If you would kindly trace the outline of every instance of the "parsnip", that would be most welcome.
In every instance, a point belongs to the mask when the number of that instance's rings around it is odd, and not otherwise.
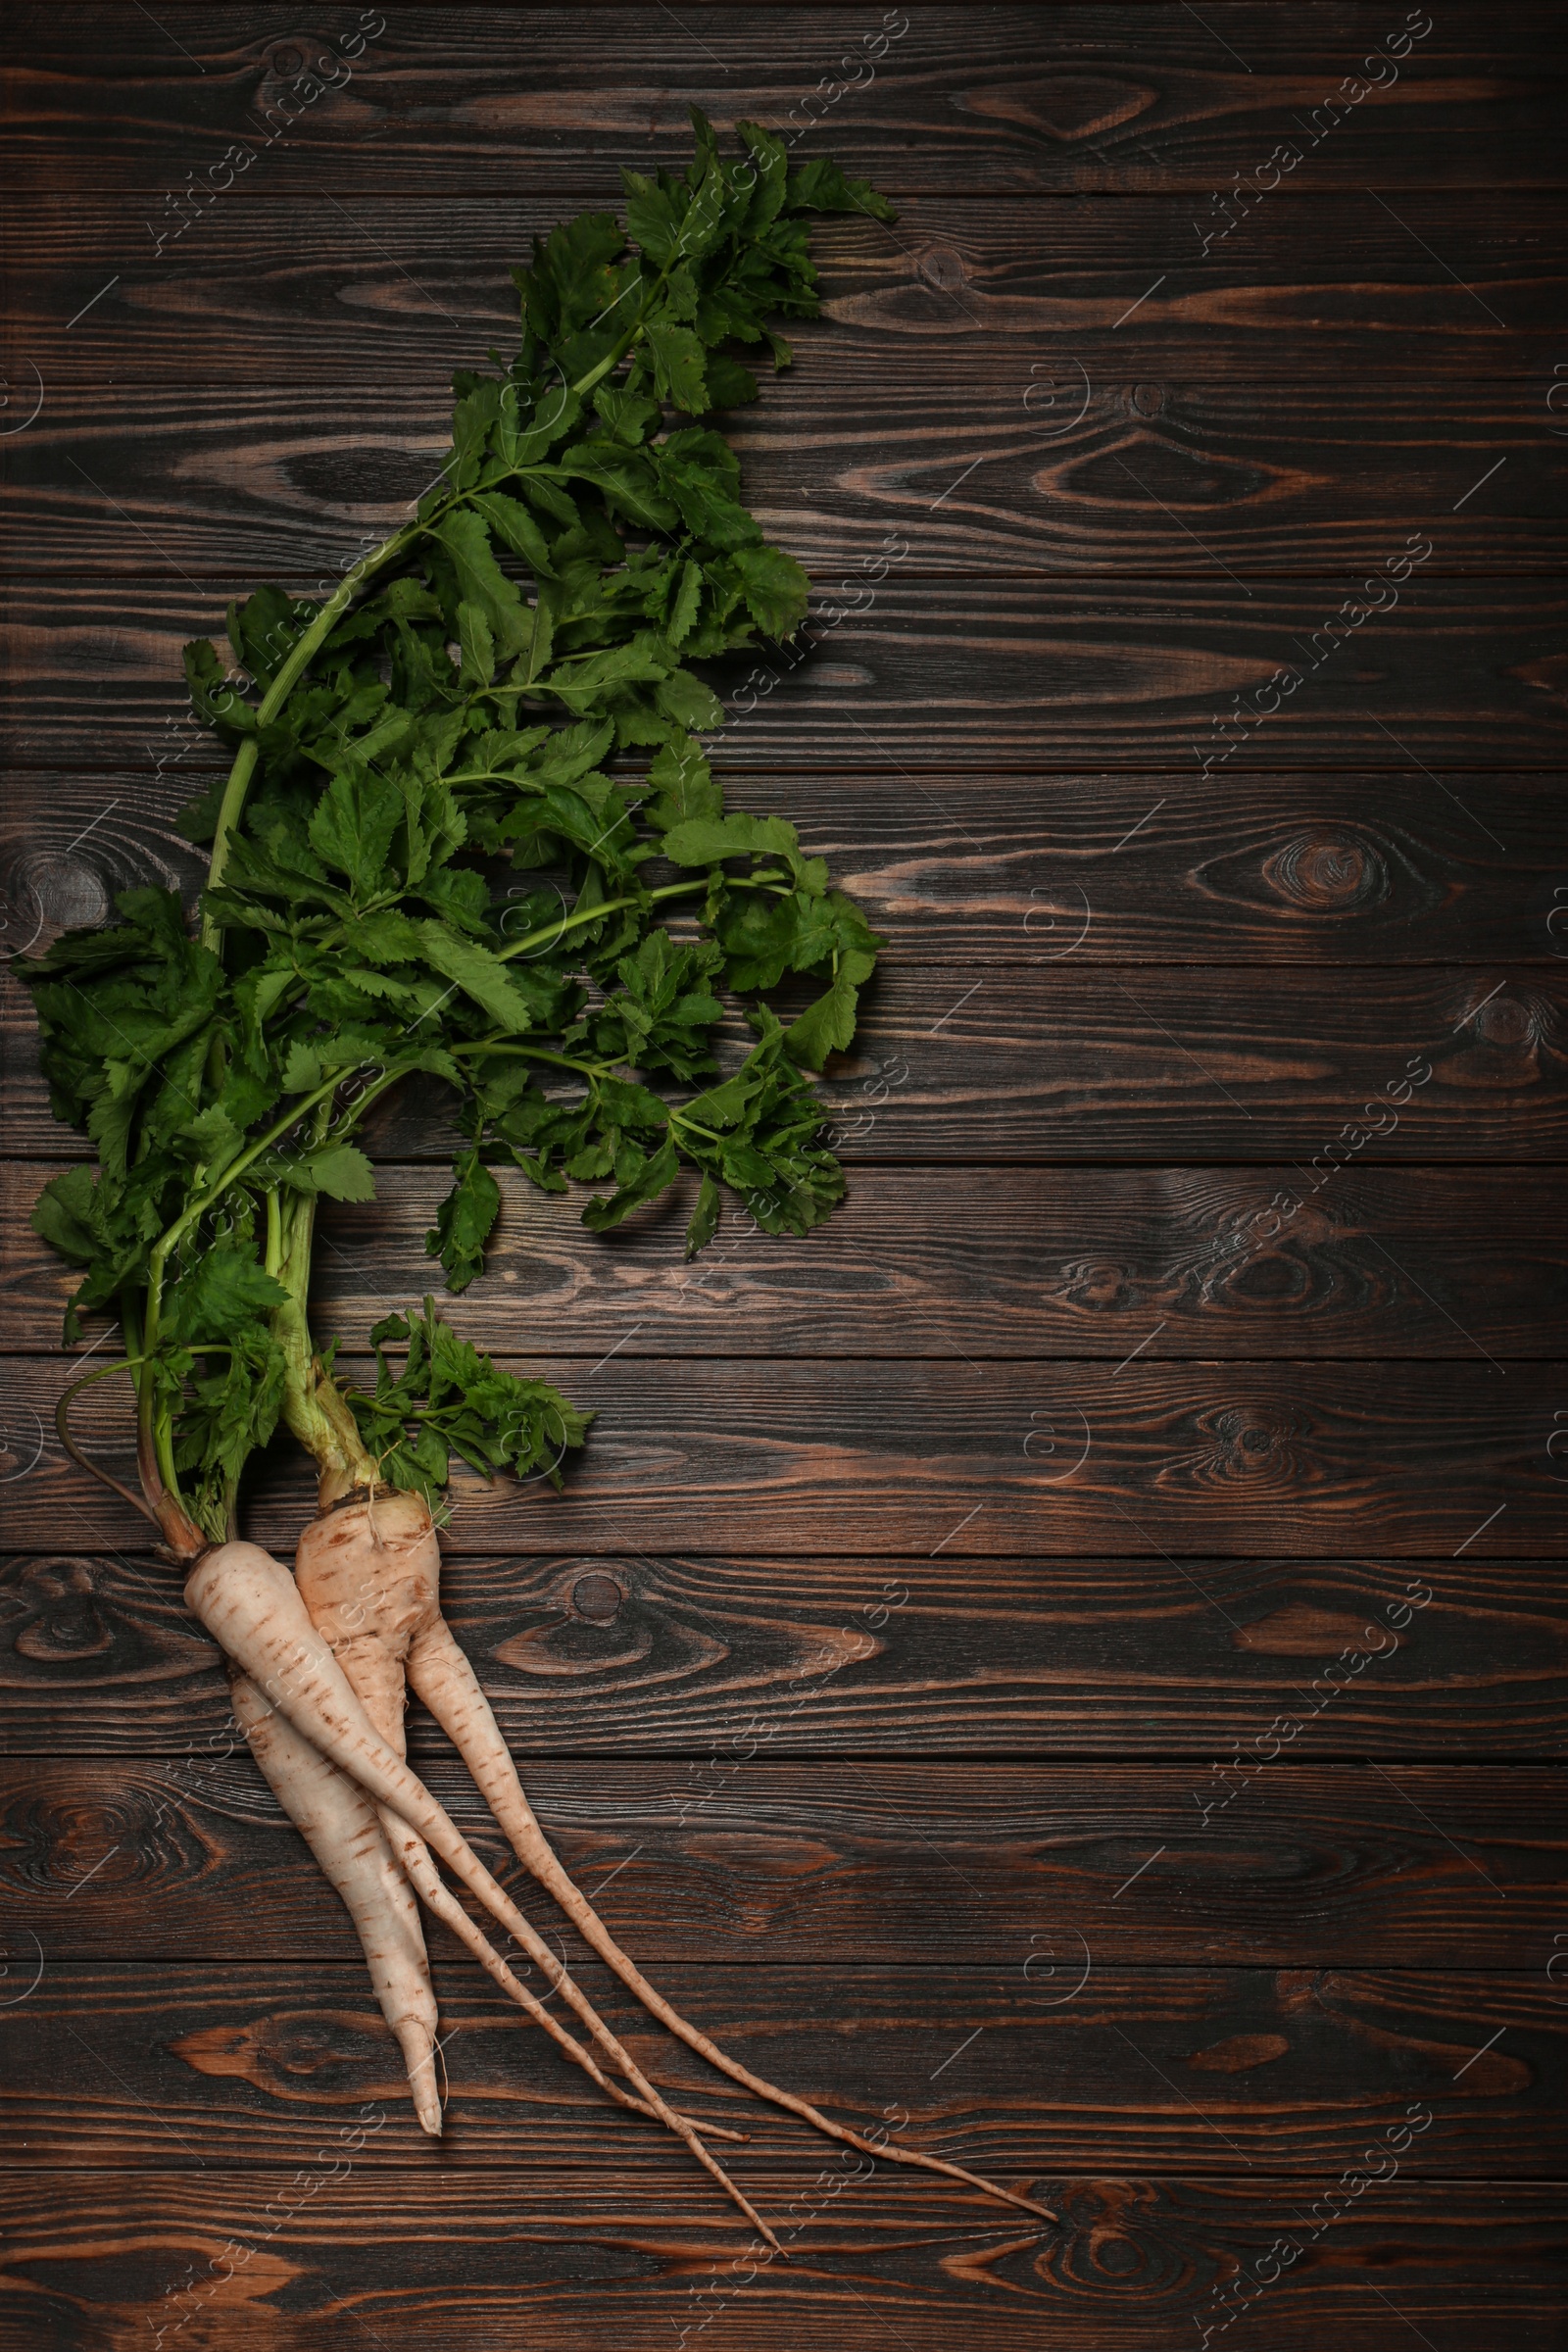
[[[318,1517],[303,1534],[296,1556],[296,1580],[306,1610],[382,1735],[402,1755],[405,1677],[452,1738],[519,1860],[560,1904],[587,1941],[654,2016],[686,2044],[732,2080],[845,2144],[957,2180],[1049,2220],[1047,2210],[956,2165],[912,2149],[877,2145],[741,2065],[676,2011],[625,1954],[555,1855],[529,1805],[498,1724],[469,1663],[440,1612],[440,1548],[428,1506],[416,1495],[393,1494],[342,1502]]]
[[[688,2118],[669,2107],[469,1846],[445,1812],[377,1733],[328,1646],[311,1621],[294,1580],[283,1566],[257,1545],[237,1541],[214,1547],[195,1563],[185,1587],[185,1601],[225,1652],[318,1752],[350,1774],[377,1804],[428,1842],[541,1967],[555,1973],[556,1984],[592,2037],[622,2071],[656,2116],[680,2138],[773,2248],[782,2252],[772,2231],[708,2150]],[[580,2062],[584,2056],[538,2002],[513,1980],[516,1996]],[[424,1874],[411,1848],[416,1891]],[[460,1908],[447,1897],[442,1904],[443,1917]]]
[[[349,1910],[363,1946],[378,2002],[403,2050],[417,2118],[428,2134],[441,2134],[441,2105],[433,2072],[438,2021],[416,1897],[370,1801],[357,1784],[318,1752],[243,1672],[233,1670],[230,1679],[233,1710],[253,1754],[281,1804],[307,1839],[314,1856]]]

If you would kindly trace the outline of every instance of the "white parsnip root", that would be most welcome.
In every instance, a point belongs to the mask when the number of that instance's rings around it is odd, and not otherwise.
[[[316,1750],[354,1779],[388,1816],[427,1842],[542,1969],[554,1972],[560,1991],[608,2057],[622,2070],[652,2113],[681,2139],[768,2243],[783,2254],[772,2230],[707,2149],[694,2126],[665,2102],[479,1859],[444,1811],[376,1730],[326,1643],[314,1626],[289,1571],[258,1545],[236,1541],[211,1549],[194,1566],[185,1588],[186,1603],[230,1658]],[[587,2055],[508,1970],[506,1986],[579,2063]],[[414,1862],[416,1891],[428,1892],[431,1880],[405,1839],[400,1859]],[[441,1917],[466,1917],[443,1889],[437,1900]]]
[[[233,1711],[261,1770],[349,1911],[361,1940],[377,1999],[404,2054],[416,2114],[423,2129],[434,2136],[441,2132],[441,2104],[435,2082],[437,2012],[415,1894],[374,1808],[358,1784],[319,1753],[241,1671],[230,1675]]]
[[[429,1509],[418,1495],[393,1494],[344,1502],[321,1515],[304,1532],[295,1559],[298,1588],[308,1613],[383,1736],[402,1755],[405,1678],[452,1738],[519,1860],[556,1900],[591,1946],[654,2017],[728,2078],[845,2145],[956,2180],[1045,2219],[1055,2219],[1047,2209],[957,2165],[913,2149],[879,2146],[743,2066],[674,2009],[626,1955],[556,1857],[532,1812],[489,1702],[439,1608],[440,1552]]]

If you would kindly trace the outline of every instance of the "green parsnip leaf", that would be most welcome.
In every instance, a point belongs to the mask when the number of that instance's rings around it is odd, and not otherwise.
[[[448,1276],[448,1288],[455,1292],[465,1289],[482,1269],[484,1246],[499,1214],[501,1200],[499,1186],[475,1150],[470,1150],[456,1160],[454,1186],[438,1212],[436,1228],[426,1236],[427,1254],[440,1257]]]

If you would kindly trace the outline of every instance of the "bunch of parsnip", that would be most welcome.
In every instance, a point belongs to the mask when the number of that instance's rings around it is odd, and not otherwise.
[[[816,312],[806,214],[887,206],[822,161],[795,172],[769,132],[741,124],[745,154],[726,161],[702,118],[685,178],[627,176],[626,223],[593,214],[556,230],[521,270],[522,343],[511,366],[458,379],[453,450],[415,514],[318,605],[267,587],[230,612],[231,673],[205,640],[186,651],[194,704],[234,753],[229,776],[182,820],[212,854],[196,937],[172,893],[127,891],[113,928],[68,935],[28,967],[56,1115],[87,1129],[98,1154],[46,1188],[35,1225],[84,1274],[68,1316],[114,1308],[126,1346],[135,1399],[139,1498],[230,1668],[234,1710],[260,1765],[353,1916],[423,2126],[437,2132],[436,2016],[418,1912],[422,1903],[608,2096],[672,2130],[777,2245],[705,2144],[717,2135],[670,2107],[403,1760],[407,1686],[448,1731],[520,1860],[621,1981],[673,2033],[733,2080],[852,2146],[989,2186],[956,2165],[863,2137],[732,2061],[651,1987],[567,1877],[538,1828],[479,1682],[440,1613],[436,1505],[456,1455],[483,1474],[559,1475],[588,1421],[550,1386],[509,1375],[425,1309],[376,1327],[374,1385],[358,1386],[313,1339],[306,1312],[318,1200],[370,1199],[371,1166],[352,1138],[383,1095],[416,1072],[444,1087],[462,1141],[430,1247],[457,1291],[477,1275],[501,1200],[492,1167],[512,1163],[548,1192],[600,1181],[583,1221],[602,1230],[664,1192],[687,1163],[702,1174],[689,1248],[711,1239],[728,1185],[768,1232],[806,1233],[843,1193],[809,1074],[854,1036],[857,995],[881,944],[786,822],[729,813],[696,737],[723,713],[690,664],[796,631],[808,582],[740,504],[738,465],[719,433],[691,420],[756,397],[757,381],[725,345],[787,346],[767,321]],[[289,1569],[237,1535],[241,1470],[281,1420],[316,1461],[320,1504]],[[441,1876],[441,1864],[558,1988],[576,2033],[520,1982]],[[725,1076],[712,1049],[726,990],[743,1001],[758,1042]],[[816,981],[813,1001],[786,1027],[764,1000],[790,974]]]

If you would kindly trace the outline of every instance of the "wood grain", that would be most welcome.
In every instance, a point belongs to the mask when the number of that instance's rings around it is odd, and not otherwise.
[[[1050,952],[1002,975],[993,966],[885,964],[862,1003],[857,1042],[820,1090],[845,1163],[1046,1161],[1065,1165],[1181,1160],[1294,1165],[1296,1210],[1274,1204],[1288,1218],[1337,1207],[1347,1169],[1378,1161],[1551,1163],[1561,1158],[1568,1122],[1568,973],[1486,962],[1384,970],[1370,987],[1349,990],[1333,971],[1234,968],[1099,971]],[[53,1121],[38,1070],[31,1000],[9,978],[0,985],[0,1081],[10,1152],[52,1161],[84,1154],[84,1140]],[[445,1084],[423,1080],[400,1086],[368,1115],[362,1136],[373,1157],[449,1160],[456,1140]],[[639,1222],[672,1220],[668,1206],[638,1213]],[[737,1049],[751,1037],[734,1019],[726,1042]]]
[[[1430,564],[1398,591],[1380,573],[1369,600],[1355,601],[1358,583],[1129,582],[1102,585],[889,578],[863,610],[809,631],[802,657],[723,665],[728,717],[713,747],[728,772],[786,766],[836,774],[845,764],[886,771],[1138,765],[1199,792],[1215,766],[1249,774],[1317,766],[1434,770],[1441,780],[1462,766],[1531,767],[1560,760],[1566,739],[1568,588],[1532,579],[1494,581],[1480,600],[1472,583],[1436,576]],[[137,765],[178,749],[186,709],[179,647],[193,635],[220,630],[223,602],[257,584],[51,579],[0,591],[9,665],[0,688],[0,753],[19,765]],[[1443,521],[1423,518],[1423,531],[1393,536],[1386,557],[1400,558],[1407,536],[1438,549]],[[1342,611],[1382,600],[1383,612],[1355,623]],[[1453,499],[1485,470],[1454,467]],[[1251,733],[1235,721],[1240,697]]]
[[[1568,955],[1568,831],[1556,776],[1446,770],[1439,786],[1421,770],[1245,776],[1219,770],[1202,789],[1159,790],[1140,774],[938,775],[913,793],[898,772],[848,769],[831,778],[748,774],[742,789],[746,807],[795,821],[809,852],[825,856],[896,954],[1008,966],[1064,947],[1080,965],[1262,962],[1338,965],[1494,957],[1560,964]],[[204,748],[185,735],[186,753],[159,768],[100,774],[13,771],[0,820],[5,949],[37,952],[62,929],[106,920],[118,890],[139,884],[178,888],[192,907],[206,873],[205,856],[175,831],[173,818],[207,779]]]
[[[1493,1365],[1127,1364],[977,1364],[960,1376],[948,1364],[741,1358],[683,1363],[676,1374],[620,1355],[588,1374],[577,1359],[522,1359],[604,1416],[561,1493],[454,1473],[455,1540],[466,1550],[530,1555],[692,1550],[944,1557],[938,1577],[960,1576],[964,1557],[1149,1554],[1422,1558],[1476,1547],[1480,1557],[1556,1557],[1562,1541],[1561,1415],[1568,1407],[1568,1370],[1552,1364],[1512,1380]],[[145,1521],[64,1459],[52,1424],[70,1363],[18,1358],[5,1410],[0,1546],[32,1553],[65,1544],[88,1552],[141,1542]],[[254,1540],[291,1549],[316,1495],[300,1450],[273,1448],[257,1472],[245,1515]],[[123,1479],[131,1478],[133,1426],[111,1383],[87,1389],[72,1411],[76,1443]],[[344,1372],[373,1378],[369,1363],[341,1357]]]
[[[1225,2175],[1244,2165],[1286,2176],[1348,2166],[1414,2105],[1433,2117],[1409,2151],[1423,2178],[1548,2177],[1568,2154],[1561,2097],[1568,2017],[1539,1973],[1090,1968],[1074,1938],[1046,1933],[990,1968],[841,1967],[831,2024],[820,2023],[819,1978],[804,1968],[687,1966],[662,1972],[662,1990],[756,2071],[860,2128],[902,2107],[905,2144],[1014,2180],[1091,2168]],[[358,1965],[66,1963],[51,1958],[22,2016],[0,2021],[13,2045],[1,2106],[10,2165],[21,2141],[35,2165],[179,2165],[183,2146],[207,2164],[307,2164],[356,2110],[379,2105],[388,2120],[361,2153],[364,2165],[434,2168],[410,2110],[401,2055]],[[619,2113],[443,1938],[435,1974],[451,2090],[439,2162],[446,2173],[509,2163],[536,2172],[590,2162],[676,2185],[689,2160],[658,2131]],[[748,2132],[739,2171],[829,2161],[808,2129],[738,2090],[673,2042],[593,1964],[580,1972],[585,1988],[644,2068],[693,2113]]]
[[[615,1935],[647,1963],[768,1960],[823,1969],[836,1989],[871,1963],[1021,1968],[1053,1936],[1062,1965],[1086,1940],[1102,1965],[1383,1966],[1534,1971],[1544,2015],[1554,1984],[1544,1976],[1560,1921],[1564,1835],[1558,1768],[1526,1765],[1317,1765],[1281,1730],[1281,1763],[1258,1760],[1246,1788],[1199,1763],[783,1762],[740,1747],[703,1759],[560,1761],[519,1752],[518,1770],[546,1833]],[[57,1759],[0,1765],[0,1918],[19,1964],[39,1937],[46,1958],[269,1961],[358,1958],[352,1926],[246,1753],[210,1762]],[[510,1886],[522,1878],[462,1767],[431,1765],[427,1784]],[[527,1886],[516,1897],[543,1931],[560,1926],[553,1904]]]
[[[1204,1787],[1236,1787],[1206,1772],[1210,1758],[1257,1757],[1278,1715],[1295,1716],[1307,1758],[1558,1757],[1568,1738],[1568,1612],[1555,1564],[1480,1559],[1408,1562],[1057,1561],[965,1559],[959,1575],[938,1577],[930,1560],[449,1556],[443,1579],[443,1608],[473,1662],[511,1746],[548,1745],[553,1755],[701,1752],[715,1744],[732,1757],[760,1742],[771,1756],[921,1753],[955,1757],[1018,1753],[1199,1756]],[[0,1747],[18,1755],[220,1755],[228,1743],[229,1696],[216,1650],[182,1608],[176,1576],[148,1555],[48,1553],[0,1562]],[[417,1706],[409,1717],[411,1752],[419,1767],[453,1757],[447,1739]],[[1387,1627],[1400,1645],[1314,1697],[1310,1685],[1343,1655],[1386,1647]],[[621,1597],[606,1614],[605,1580]]]
[[[726,419],[752,511],[809,569],[821,595],[862,603],[893,557],[922,571],[1135,573],[1168,577],[1326,577],[1376,564],[1424,516],[1445,513],[1443,568],[1556,573],[1568,552],[1568,441],[1547,430],[1553,415],[1519,386],[1457,384],[1439,410],[1428,385],[1357,379],[1348,387],[1127,380],[1126,365],[1099,379],[1066,356],[1028,363],[985,329],[958,339],[929,324],[922,335],[823,335],[797,375],[767,387],[760,407]],[[363,529],[372,540],[397,528],[450,447],[450,402],[443,382],[424,395],[395,384],[304,391],[292,382],[196,388],[187,379],[166,389],[54,387],[35,422],[9,445],[1,508],[12,572],[144,574],[155,556],[173,573],[330,573]],[[1453,469],[1496,477],[1454,514]],[[1369,331],[1362,366],[1377,368],[1379,338]]]
[[[299,2172],[229,2168],[61,2171],[0,2177],[0,2208],[12,2245],[1,2337],[7,2352],[90,2352],[146,2337],[149,2313],[217,2346],[263,2340],[277,2352],[316,2352],[322,2339],[378,2341],[401,2352],[444,2352],[457,2337],[479,2352],[665,2352],[673,2339],[797,2352],[806,2336],[856,2352],[885,2352],[890,2339],[925,2352],[982,2343],[993,2352],[1166,2352],[1265,2294],[1269,2340],[1283,2352],[1318,2352],[1329,2328],[1338,2352],[1389,2352],[1396,2316],[1454,2352],[1557,2352],[1562,2231],[1560,2190],[1528,2182],[1428,2183],[1407,2173],[1371,2186],[1250,2176],[1244,2181],[1090,2176],[1044,2183],[1064,2224],[1041,2239],[1003,2222],[979,2195],[891,2168],[839,2193],[810,2161],[747,2176],[760,2203],[794,2226],[789,2271],[754,2270],[747,2226],[695,2172],[652,2185],[638,2171],[496,2168],[483,2187],[423,2151],[416,2176],[360,2166],[336,2177],[335,2128],[322,2162]],[[1361,2162],[1363,2184],[1388,2150],[1381,2132]]]
[[[1536,420],[1543,440],[1562,424],[1559,325],[1568,271],[1568,204],[1560,191],[1403,191],[1391,211],[1360,183],[1336,194],[1321,178],[1258,205],[1229,232],[1206,184],[1184,196],[1118,192],[1113,201],[903,196],[895,228],[851,215],[813,226],[826,321],[799,328],[796,373],[763,391],[762,416],[786,410],[817,430],[826,382],[853,384],[858,410],[918,400],[923,377],[968,378],[967,423],[1017,424],[1026,387],[1037,439],[1071,414],[1056,378],[1087,369],[1101,406],[1142,382],[1210,387],[1224,415],[1227,386],[1268,386],[1298,401],[1309,387],[1333,404],[1292,413],[1363,416],[1368,434],[1387,440],[1362,387],[1381,384],[1411,431],[1428,386],[1426,445],[1450,411],[1466,438],[1472,417]],[[400,182],[361,196],[281,195],[260,172],[157,253],[165,191],[154,181],[132,196],[96,196],[73,171],[68,188],[35,174],[7,206],[5,254],[12,309],[16,416],[37,396],[28,361],[45,378],[44,417],[71,386],[111,387],[130,398],[223,386],[243,416],[258,385],[286,388],[305,418],[319,412],[318,387],[355,396],[366,432],[383,431],[406,390],[440,408],[455,366],[475,366],[515,339],[518,314],[509,271],[574,203],[519,183],[475,195],[420,196]],[[315,500],[338,501],[339,476],[313,474]],[[730,420],[750,435],[756,413]],[[1229,168],[1212,187],[1233,191]]]
[[[620,167],[683,166],[690,154],[689,102],[727,126],[741,108],[788,134],[797,130],[894,190],[1224,188],[1235,169],[1252,172],[1282,140],[1308,147],[1299,120],[1346,89],[1302,166],[1327,185],[1560,186],[1555,79],[1565,72],[1560,23],[1542,5],[1510,9],[1505,28],[1472,1],[1411,48],[1395,82],[1387,63],[1370,71],[1391,85],[1352,104],[1346,79],[1400,18],[1366,7],[1316,8],[1294,28],[1270,6],[1226,7],[1224,35],[1174,11],[1077,10],[1069,47],[1050,10],[919,9],[869,79],[863,37],[881,31],[884,12],[703,9],[701,35],[643,9],[595,9],[588,42],[570,14],[475,7],[399,9],[345,74],[342,49],[359,18],[347,8],[322,10],[306,34],[284,10],[174,6],[169,42],[155,44],[131,10],[109,7],[95,25],[93,74],[83,75],[78,40],[39,4],[13,11],[10,179],[28,184],[66,148],[86,185],[137,193],[205,173],[237,139],[252,146],[257,178],[288,190],[473,189],[490,179],[581,198],[617,198]]]
[[[957,1168],[859,1169],[844,1204],[808,1249],[726,1223],[710,1254],[688,1265],[678,1216],[645,1222],[609,1245],[513,1170],[496,1171],[504,1201],[481,1284],[441,1303],[445,1318],[482,1348],[652,1358],[719,1354],[1033,1360],[1059,1354],[1117,1362],[1142,1342],[1141,1359],[1545,1358],[1554,1350],[1568,1303],[1568,1208],[1556,1169],[1519,1169],[1504,1188],[1479,1170],[1351,1168],[1290,1218],[1274,1202],[1305,1189],[1288,1164],[1265,1169],[991,1170],[984,1221],[972,1218],[973,1175]],[[425,1241],[450,1181],[446,1170],[395,1165],[380,1168],[374,1203],[322,1205],[312,1301],[318,1331],[356,1340],[428,1269]],[[53,1353],[77,1274],[29,1229],[28,1216],[53,1168],[0,1160],[0,1291],[12,1351]]]

